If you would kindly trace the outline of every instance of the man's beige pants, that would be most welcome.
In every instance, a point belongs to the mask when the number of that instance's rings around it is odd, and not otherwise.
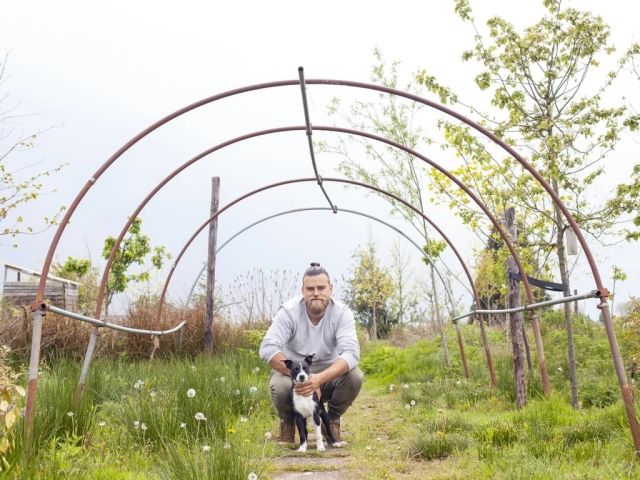
[[[328,401],[328,411],[330,418],[337,418],[344,414],[358,395],[363,382],[363,373],[356,367],[342,376],[324,384],[321,388],[321,397],[323,402]],[[290,376],[284,375],[274,370],[273,369],[270,378],[270,389],[272,402],[275,407],[280,418],[286,420],[293,420],[293,415],[291,401],[292,380]]]

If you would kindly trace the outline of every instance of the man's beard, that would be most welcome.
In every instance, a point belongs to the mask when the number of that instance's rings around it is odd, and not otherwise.
[[[320,299],[313,299],[309,301],[308,306],[309,312],[315,315],[322,314],[326,309],[326,305],[324,301]]]

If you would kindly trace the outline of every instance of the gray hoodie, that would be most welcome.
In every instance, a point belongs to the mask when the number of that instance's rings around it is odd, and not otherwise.
[[[281,305],[261,344],[259,351],[260,358],[268,363],[278,352],[282,352],[289,359],[296,361],[301,361],[308,355],[315,354],[311,371],[316,372],[323,370],[331,365],[339,358],[343,359],[348,365],[350,370],[356,367],[359,361],[360,349],[356,333],[354,317],[349,308],[340,302],[330,299],[325,315],[319,323],[314,326],[309,319],[304,302],[302,297],[296,297]]]

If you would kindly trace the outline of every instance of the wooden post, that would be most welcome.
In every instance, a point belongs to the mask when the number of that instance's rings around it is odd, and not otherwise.
[[[512,346],[514,369],[514,374],[516,397],[516,403],[519,409],[526,404],[526,384],[525,361],[524,332],[524,326],[523,313],[509,313],[509,326]],[[515,274],[519,272],[515,260],[510,255],[506,261],[508,289],[508,309],[520,307],[520,293],[519,282],[511,277],[508,273]],[[506,229],[513,243],[517,241],[517,229],[515,223],[515,209],[511,207],[505,210],[505,223]],[[519,273],[524,275],[524,271]]]
[[[203,341],[203,347],[205,352],[211,352],[213,349],[213,340],[212,327],[214,312],[214,295],[215,273],[215,268],[217,244],[217,231],[218,221],[217,218],[210,223],[209,231],[208,254],[207,277],[206,288],[205,325],[205,329]],[[220,181],[220,177],[212,177],[212,188],[210,216],[215,215],[218,211],[219,203]]]

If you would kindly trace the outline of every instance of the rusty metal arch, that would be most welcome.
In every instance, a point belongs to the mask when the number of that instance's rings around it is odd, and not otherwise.
[[[511,147],[487,129],[453,110],[421,97],[402,91],[378,85],[342,80],[308,79],[301,85],[323,85],[346,86],[377,91],[406,98],[438,110],[470,126],[501,147],[525,168],[548,193],[574,231],[588,261],[601,302],[597,307],[601,310],[628,419],[636,451],[640,453],[640,434],[633,404],[633,394],[627,380],[607,300],[609,292],[603,285],[597,266],[585,238],[571,214],[559,197],[539,173]],[[192,110],[220,99],[251,91],[284,86],[300,85],[300,80],[286,80],[259,84],[232,90],[212,96],[191,104],[163,118],[138,134],[112,155],[85,184],[74,200],[61,221],[52,240],[43,268],[37,295],[31,307],[34,314],[34,329],[29,374],[29,380],[26,410],[26,425],[29,430],[32,426],[37,384],[37,366],[39,362],[39,345],[41,334],[41,321],[47,306],[43,302],[45,281],[58,244],[64,230],[76,208],[91,187],[110,165],[132,146],[147,135],[166,123]],[[532,296],[530,287],[525,279],[525,290],[530,301]],[[537,316],[533,313],[532,323],[537,325]],[[524,272],[519,264],[520,272]]]

